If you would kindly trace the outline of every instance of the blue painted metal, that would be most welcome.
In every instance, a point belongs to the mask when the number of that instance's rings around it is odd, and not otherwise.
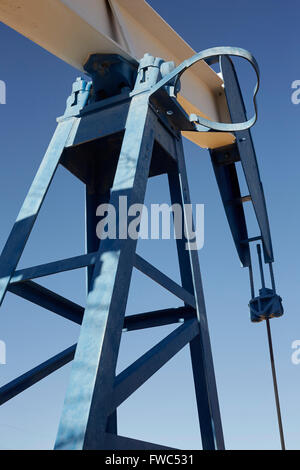
[[[91,292],[93,285],[93,277],[94,269],[98,256],[97,250],[99,250],[100,242],[96,232],[97,223],[101,220],[96,216],[97,212],[97,207],[101,204],[108,203],[110,198],[110,190],[107,185],[104,184],[103,178],[101,179],[101,174],[97,174],[94,178],[93,184],[86,184],[86,213],[85,211],[86,219],[86,250],[88,253],[92,252],[93,264],[87,267],[87,293]],[[106,432],[113,434],[117,434],[117,410],[114,410],[112,414],[108,416],[106,428]],[[101,80],[97,76],[98,85],[103,84]],[[98,98],[103,94],[98,90],[97,94]],[[120,86],[117,87],[116,93],[120,91]],[[108,93],[104,91],[104,96]],[[121,67],[121,71],[125,67]],[[116,79],[120,76],[118,75]],[[121,78],[122,80],[122,73]]]
[[[239,257],[243,266],[249,268],[251,291],[251,299],[249,304],[251,321],[256,322],[283,315],[282,299],[274,290],[263,287],[259,292],[259,296],[255,296],[250,247],[250,243],[258,240],[262,241],[265,263],[271,264],[274,260],[270,229],[263,188],[261,181],[254,147],[250,130],[245,128],[236,134],[236,144],[211,151],[212,163],[229,224]],[[229,57],[223,56],[219,59],[225,86],[225,91],[230,115],[233,122],[247,120],[245,107],[236,72],[232,61]],[[248,238],[247,226],[243,204],[248,201],[252,203],[260,232],[259,236]],[[241,162],[249,192],[246,197],[241,197],[239,182],[236,169],[236,162]],[[270,280],[274,279],[272,271]],[[261,258],[260,260],[260,268],[262,271]]]
[[[22,254],[38,213],[53,177],[56,169],[67,138],[74,124],[74,118],[59,124],[40,167],[22,207],[12,230],[0,257],[0,302],[1,304],[12,275]]]
[[[72,86],[72,93],[68,98],[66,104],[66,108],[64,114],[61,118],[58,118],[59,123],[69,117],[77,116],[87,103],[89,98],[92,83],[85,80],[80,77],[79,76]]]
[[[12,277],[10,282],[11,284],[25,281],[41,277],[52,275],[58,273],[81,268],[95,264],[96,258],[96,252],[86,254],[62,260],[60,260],[36,266],[15,271],[14,275]]]
[[[96,256],[96,251],[89,254],[45,264],[16,271],[12,279],[8,290],[13,293],[56,313],[76,323],[81,324],[84,312],[84,308],[74,303],[36,283],[27,281],[35,278],[49,275],[69,270],[76,269],[95,264]],[[131,331],[136,329],[145,328],[178,322],[181,318],[188,318],[194,315],[194,309],[190,307],[180,307],[178,308],[168,309],[129,316],[124,318],[124,328]],[[195,305],[195,300],[189,293],[154,267],[140,257],[136,255],[134,263],[135,267],[148,275],[151,274],[151,278],[170,291],[186,300],[187,304]],[[145,266],[150,266],[150,270],[147,274]]]
[[[249,243],[245,241],[248,240],[248,234],[245,216],[236,167],[235,163],[241,160],[235,143],[234,145],[212,150],[210,152],[212,164],[227,218],[234,242],[241,262],[244,267],[249,267],[251,264],[251,259]]]
[[[195,387],[199,420],[200,425],[203,449],[211,450],[216,449],[220,450],[225,448],[217,391],[207,320],[205,303],[198,256],[197,251],[190,248],[191,238],[191,233],[187,233],[186,239],[178,237],[176,241],[179,261],[182,285],[189,292],[194,295],[196,302],[196,310],[199,327],[199,333],[190,343],[190,349]],[[183,149],[181,140],[176,142],[177,156],[177,165],[173,167],[168,176],[170,189],[171,200],[172,204],[181,204],[185,219],[186,205],[191,204]],[[184,247],[188,243],[188,250]]]
[[[186,216],[184,204],[190,204],[190,199],[180,130],[203,131],[203,127],[221,130],[247,129],[256,121],[256,115],[248,121],[244,115],[239,124],[206,123],[200,118],[193,122],[179,105],[176,99],[182,73],[198,60],[228,53],[241,56],[250,61],[258,73],[257,63],[248,52],[234,48],[215,48],[198,54],[178,67],[146,54],[138,68],[117,57],[94,55],[86,66],[93,78],[93,85],[80,78],[75,82],[65,113],[58,121],[58,126],[0,259],[0,295],[4,296],[7,290],[82,325],[56,443],[56,449],[163,449],[167,447],[117,436],[116,408],[185,345],[189,343],[191,356],[203,449],[224,449],[224,442],[198,256],[190,244],[191,237],[177,240],[182,286],[177,284],[135,253],[137,241],[132,239],[98,240],[94,231],[98,220],[95,216],[96,208],[100,203],[109,202],[115,207],[118,218],[119,196],[127,196],[128,206],[134,203],[143,203],[148,177],[157,174],[168,173],[172,203],[180,203]],[[16,271],[16,267],[59,162],[86,184],[86,214],[87,254]],[[219,149],[215,152],[213,162],[223,201],[230,204],[226,210],[239,254],[245,265],[249,264],[249,241],[241,205],[246,199],[241,196],[234,165],[242,157],[238,146],[230,151]],[[184,301],[184,307],[124,317],[133,266]],[[115,376],[117,360],[122,329],[132,330],[179,322],[183,324],[119,375]],[[87,266],[88,274],[88,295],[86,309],[31,281],[31,279]],[[6,387],[11,397],[25,387],[71,357],[74,352],[74,348],[48,361]],[[173,110],[167,118],[166,110]]]
[[[57,449],[94,449],[101,448],[101,440],[106,432],[109,404],[106,398],[110,396],[113,385],[119,346],[135,252],[136,240],[112,240],[106,239],[101,241],[97,261],[95,265],[91,290],[89,294],[78,344],[56,443]],[[109,202],[117,208],[120,195],[127,196],[129,205],[133,203],[143,203],[154,141],[153,123],[156,118],[148,106],[148,93],[143,93],[132,98],[119,160]]]
[[[124,326],[127,331],[131,331],[174,323],[184,318],[190,320],[184,325],[176,330],[149,351],[124,371],[116,377],[113,395],[114,395],[112,408],[117,408],[129,395],[133,393],[132,388],[136,389],[139,387],[189,341],[198,334],[198,327],[196,322],[191,323],[191,319],[195,316],[193,309],[182,307],[178,308],[129,316],[124,319]],[[76,348],[76,344],[65,350],[39,365],[0,388],[0,405],[5,403],[73,360]]]
[[[199,333],[199,326],[196,319],[192,319],[186,321],[183,325],[179,327],[147,352],[116,377],[110,405],[112,410],[118,407],[176,354],[185,346],[193,340]]]
[[[73,302],[36,283],[32,281],[27,281],[14,284],[10,284],[7,290],[29,301],[46,309],[78,324],[81,324],[84,311],[84,308]]]
[[[261,232],[263,242],[265,258],[265,262],[273,262],[274,260],[268,217],[263,189],[261,182],[255,151],[250,130],[243,130],[236,135],[235,151],[237,151],[241,162],[256,216]],[[226,57],[222,57],[220,63],[225,85],[225,91],[229,109],[232,120],[234,121],[247,118],[243,99],[236,74],[232,61]]]
[[[99,248],[99,238],[97,237],[96,230],[97,223],[101,220],[96,215],[97,208],[100,204],[109,203],[110,193],[109,189],[103,192],[103,191],[96,191],[97,186],[101,189],[101,183],[98,179],[98,186],[95,181],[95,183],[91,189],[87,184],[86,187],[86,210],[85,214],[86,222],[86,250],[91,261],[87,268],[87,292],[90,291],[95,263],[97,259],[97,252]]]
[[[75,117],[84,105],[88,97],[88,93],[86,90],[86,82],[77,80],[75,85],[73,85],[73,92],[70,99],[67,102],[67,106],[65,116],[59,123],[27,195],[11,232],[0,257],[0,305],[2,302],[11,278],[16,268],[34,224],[50,185],[60,160],[63,150],[70,135],[79,125],[80,119]]]
[[[132,90],[135,84],[137,75],[138,63],[130,62],[121,56],[114,54],[91,54],[84,66],[85,71],[92,77],[93,87],[90,97],[90,102],[96,102],[120,94],[124,89]]]
[[[0,406],[16,396],[35,384],[68,363],[73,359],[76,347],[76,345],[73,345],[65,350],[20,376],[4,386],[0,388]]]
[[[166,309],[155,311],[126,316],[124,320],[124,331],[134,331],[140,329],[151,328],[181,322],[181,321],[190,319],[195,317],[195,310],[191,307],[184,306],[175,308]]]
[[[120,338],[121,328],[126,325],[124,314],[131,272],[134,265],[169,289],[182,296],[186,302],[195,306],[193,296],[165,276],[144,260],[134,255],[136,241],[131,240],[121,241],[102,240],[99,247],[98,260],[95,266],[79,341],[72,370],[70,383],[57,439],[56,448],[103,448],[106,438],[107,420],[114,409],[112,405],[114,374]],[[133,197],[135,203],[143,200],[150,164],[153,142],[157,127],[157,116],[149,109],[149,90],[151,93],[151,85],[161,78],[161,70],[162,60],[146,56],[140,66],[137,82],[132,96],[125,133],[110,199],[110,203],[117,205],[119,195],[129,195],[128,205]],[[169,147],[173,154],[176,150],[175,135],[171,132],[172,143]],[[76,407],[72,406],[76,397]],[[138,180],[138,188],[134,185]]]
[[[134,265],[138,270],[142,272],[156,282],[182,300],[188,305],[195,308],[196,305],[194,296],[192,295],[186,290],[180,286],[148,262],[141,257],[137,255],[135,257]]]

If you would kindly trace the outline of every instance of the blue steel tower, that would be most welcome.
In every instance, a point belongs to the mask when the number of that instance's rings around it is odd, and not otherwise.
[[[118,222],[119,197],[126,197],[128,205],[143,204],[148,178],[167,173],[172,204],[179,204],[183,212],[182,224],[186,228],[186,205],[191,203],[181,135],[182,131],[198,132],[223,131],[236,133],[235,144],[209,151],[210,156],[226,214],[238,254],[243,266],[249,268],[251,287],[250,309],[252,321],[266,320],[283,314],[281,299],[276,293],[272,268],[273,252],[264,196],[249,128],[255,123],[256,116],[248,120],[234,67],[229,55],[241,56],[253,65],[259,78],[257,63],[248,52],[235,48],[215,48],[200,53],[175,68],[174,64],[146,54],[140,63],[130,62],[117,55],[93,54],[85,65],[85,69],[92,79],[91,83],[80,78],[75,82],[64,113],[58,120],[58,125],[2,253],[0,260],[0,300],[9,291],[74,322],[81,325],[79,342],[0,389],[0,404],[7,401],[72,360],[73,364],[56,442],[55,449],[168,449],[164,446],[117,435],[117,408],[185,345],[189,344],[203,449],[225,449],[198,255],[191,247],[191,236],[176,239],[181,278],[181,286],[136,253],[137,240],[129,237],[99,240],[96,233],[98,219],[96,212],[98,205],[109,203],[115,208]],[[17,266],[59,163],[86,185],[86,230],[87,252],[80,256],[19,270]],[[180,76],[198,60],[220,61],[232,123],[215,123],[196,115],[188,116],[175,97],[180,88]],[[125,316],[125,312],[132,272],[136,268],[183,301],[181,307]],[[179,327],[117,376],[116,368],[122,332],[178,323]],[[36,278],[80,268],[87,268],[87,302],[84,308],[38,284]],[[272,288],[265,287],[261,254],[259,259],[263,284],[259,294],[255,296],[252,271],[250,244],[257,240],[262,247],[265,261],[270,267]],[[243,203],[252,201],[260,232],[257,236],[249,239]],[[250,194],[241,195],[236,166],[241,162]]]

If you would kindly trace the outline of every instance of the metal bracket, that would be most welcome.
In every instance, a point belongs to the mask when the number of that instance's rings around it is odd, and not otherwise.
[[[120,94],[125,89],[132,90],[135,84],[137,75],[138,66],[137,62],[133,63],[116,54],[91,54],[84,66],[84,70],[92,77],[92,85],[90,101],[92,103]]]
[[[215,59],[221,56],[236,56],[246,59],[251,64],[255,71],[257,78],[257,83],[254,90],[253,99],[255,113],[252,118],[244,122],[236,123],[223,123],[211,121],[195,114],[190,115],[190,121],[195,124],[194,130],[200,132],[211,130],[225,132],[235,132],[251,128],[255,123],[257,119],[257,112],[256,97],[259,87],[259,68],[255,59],[251,53],[243,49],[235,47],[215,47],[200,52],[183,62],[176,68],[159,81],[152,89],[152,95],[158,92],[161,88],[170,86],[171,83],[173,88],[176,92],[178,82],[185,71],[201,60]]]
[[[68,98],[66,102],[66,107],[65,112],[62,118],[58,118],[57,120],[60,121],[64,119],[69,117],[78,115],[87,102],[89,97],[91,86],[91,82],[87,82],[84,78],[78,77],[72,86],[72,93]]]

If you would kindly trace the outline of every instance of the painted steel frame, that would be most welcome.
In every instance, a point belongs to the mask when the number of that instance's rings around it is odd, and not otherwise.
[[[182,287],[135,253],[137,240],[102,240],[100,244],[95,234],[95,209],[103,200],[117,207],[119,195],[127,195],[129,204],[143,203],[154,145],[157,141],[165,153],[169,155],[168,171],[171,199],[183,206],[190,201],[180,132],[175,131],[158,117],[149,100],[150,90],[113,100],[110,106],[100,106],[99,111],[87,112],[85,86],[73,88],[84,94],[74,116],[71,108],[58,121],[58,125],[41,165],[26,198],[0,258],[0,298],[2,302],[7,290],[76,323],[82,324],[78,344],[74,345],[14,380],[0,389],[0,403],[4,403],[73,359],[73,365],[55,449],[163,449],[168,447],[117,436],[117,407],[181,349],[189,343],[191,355],[203,449],[224,449],[224,444],[200,272],[197,253],[184,247],[184,241],[178,240],[177,245],[182,281]],[[64,151],[92,139],[99,138],[99,132],[95,136],[95,124],[102,113],[114,113],[119,118],[107,120],[100,139],[125,129],[117,166],[111,190],[91,194],[87,187],[86,206],[87,254],[21,270],[16,269],[26,243],[59,163],[65,162]],[[183,307],[124,317],[133,266],[184,301]],[[153,327],[178,322],[183,324],[120,374],[114,376],[122,331]],[[88,274],[87,288],[88,292],[86,309],[38,284],[32,279],[87,266]]]
[[[187,230],[185,207],[190,201],[182,142],[180,131],[185,127],[193,129],[192,125],[174,99],[161,88],[159,68],[164,61],[146,55],[141,64],[135,87],[131,95],[127,91],[98,103],[88,104],[90,85],[83,80],[75,82],[64,116],[59,118],[56,130],[4,248],[0,260],[0,303],[8,291],[81,325],[79,342],[0,388],[0,404],[4,403],[67,363],[73,360],[72,372],[56,441],[56,449],[165,449],[166,447],[119,436],[117,432],[117,408],[161,367],[188,343],[190,350],[203,449],[224,449],[224,442],[198,256],[191,247],[189,234],[176,240],[182,285],[176,283],[136,253],[137,239],[98,240],[96,233],[96,209],[99,204],[108,202],[115,207],[117,216],[119,196],[127,196],[127,204],[143,203],[148,179],[151,174],[167,173],[172,204],[179,204],[184,212],[183,223]],[[211,159],[233,237],[242,264],[251,270],[250,241],[262,239],[266,263],[273,263],[273,254],[267,212],[254,149],[249,128],[239,132],[235,143],[222,148],[211,150]],[[86,184],[86,254],[33,267],[17,270],[18,263],[59,163],[63,164]],[[184,306],[124,317],[132,272],[134,267],[162,286],[184,302]],[[183,324],[116,377],[115,373],[122,331],[130,331],[179,322]],[[38,284],[33,279],[83,267],[87,268],[87,304],[86,309]],[[80,146],[104,140],[112,136],[120,141],[121,150],[116,161],[111,161],[105,180],[100,171],[94,171],[92,181],[87,170],[76,166],[75,150]],[[247,120],[243,100],[234,68],[230,59],[224,55],[219,58],[232,122],[243,122]],[[261,233],[259,237],[248,238],[243,202],[252,201]],[[235,164],[241,160],[249,190],[249,196],[241,196]],[[159,150],[159,160],[167,160],[164,168],[152,168],[153,159]],[[142,79],[144,66],[148,69],[146,82]],[[166,111],[171,109],[173,117],[166,119]],[[102,125],[99,134],[99,121]]]
[[[148,179],[151,173],[167,172],[172,204],[179,204],[184,212],[183,225],[186,219],[185,208],[190,199],[181,135],[182,123],[191,126],[174,100],[163,90],[154,96],[153,91],[160,78],[159,67],[163,60],[151,58],[146,84],[139,74],[132,94],[126,92],[98,103],[88,104],[89,86],[85,81],[76,81],[64,116],[58,119],[57,128],[0,257],[0,303],[8,291],[81,325],[79,342],[0,388],[0,404],[4,403],[67,363],[73,360],[72,372],[56,441],[55,449],[168,449],[163,446],[119,436],[117,432],[117,408],[161,367],[185,346],[189,344],[203,449],[225,449],[198,255],[190,246],[190,236],[176,240],[181,277],[180,286],[136,253],[137,239],[98,240],[95,229],[97,224],[96,209],[103,201],[114,205],[117,214],[119,196],[127,196],[128,204],[143,203]],[[18,263],[59,163],[63,164],[86,184],[86,254],[33,267],[17,270]],[[247,200],[252,200],[261,232],[258,238],[262,240],[266,262],[273,262],[272,247],[266,208],[250,131],[246,129],[240,132],[235,144],[211,151],[211,159],[231,230],[242,265],[252,268],[245,216],[242,204]],[[184,306],[124,317],[133,267],[138,269],[184,302]],[[116,367],[122,331],[132,331],[174,323],[183,323],[125,370],[116,376]],[[101,172],[94,172],[92,182],[88,173],[77,168],[70,156],[81,146],[104,140],[115,135],[122,144],[118,159],[110,164],[111,181],[103,179]],[[87,267],[87,304],[85,308],[39,285],[33,279],[83,267]],[[245,122],[246,116],[243,101],[233,64],[227,56],[220,58],[229,110],[233,122]],[[249,196],[241,196],[235,163],[242,162],[249,189]],[[152,168],[153,159],[158,151],[167,161],[164,168]],[[174,110],[172,118],[166,119],[168,109]],[[102,125],[99,133],[99,121]]]
[[[124,89],[121,94],[92,104],[88,101],[90,94],[90,84],[81,79],[76,81],[64,115],[58,119],[58,125],[1,255],[0,262],[0,304],[8,291],[81,325],[79,342],[0,388],[0,404],[6,402],[64,365],[73,360],[72,372],[56,441],[55,449],[169,449],[164,446],[119,436],[117,430],[117,408],[161,367],[185,346],[189,344],[203,449],[225,449],[198,255],[191,247],[189,234],[176,240],[181,279],[180,286],[136,253],[137,239],[98,240],[96,234],[96,209],[99,204],[108,202],[114,206],[118,215],[119,196],[127,196],[128,204],[143,203],[149,176],[167,172],[172,204],[179,204],[184,212],[183,223],[187,229],[185,209],[190,200],[181,135],[182,130],[196,130],[187,115],[177,102],[160,84],[170,82],[168,76],[161,80],[160,67],[164,62],[146,54],[141,63],[135,87],[131,93]],[[242,265],[249,268],[252,293],[254,297],[250,247],[251,241],[262,240],[266,264],[274,262],[267,211],[252,139],[248,128],[236,133],[236,143],[209,151],[227,218]],[[86,254],[37,266],[17,270],[17,266],[40,209],[59,164],[63,165],[86,184]],[[182,307],[124,316],[133,267],[138,269],[184,302]],[[154,327],[181,322],[183,324],[117,376],[115,372],[122,332]],[[33,279],[84,267],[87,269],[87,304],[85,308],[36,283]],[[220,61],[232,123],[247,121],[243,100],[233,63],[227,56],[221,54]],[[84,147],[89,154],[93,142],[105,142],[112,137],[120,144],[120,153],[110,155],[109,164],[104,174],[95,167],[91,179],[91,171],[78,166],[78,148]],[[249,238],[243,204],[247,201],[252,201],[260,231],[260,236]],[[236,162],[241,162],[250,194],[241,196]],[[141,80],[147,68],[146,80]]]

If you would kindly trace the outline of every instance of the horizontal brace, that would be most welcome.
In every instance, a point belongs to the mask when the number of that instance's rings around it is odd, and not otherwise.
[[[241,202],[243,203],[252,201],[252,199],[250,195],[245,195],[247,196],[242,196],[241,198]]]
[[[69,143],[67,141],[67,147],[76,146],[90,142],[97,139],[102,139],[124,131],[126,126],[126,122],[130,101],[124,95],[125,101],[123,99],[120,103],[105,109],[99,110],[95,112],[82,116],[79,126],[76,133],[75,139]],[[103,123],[99,128],[99,122]]]
[[[11,284],[26,281],[32,279],[46,276],[63,272],[77,269],[81,268],[95,264],[97,252],[93,252],[95,253],[86,254],[53,262],[19,270],[15,272],[10,282]]]
[[[57,261],[16,271],[12,278],[10,283],[11,285],[37,278],[46,276],[62,272],[81,268],[95,264],[97,252],[92,253]],[[176,296],[180,298],[189,305],[195,308],[195,300],[193,296],[145,260],[138,255],[136,255],[134,264],[136,268],[171,292]]]
[[[241,240],[242,245],[243,244],[247,244],[251,242],[262,240],[262,237],[261,236],[257,236],[255,237],[249,238],[245,240]]]
[[[177,297],[184,301],[187,304],[196,309],[196,304],[194,296],[187,291],[172,280],[148,262],[138,255],[136,253],[134,265],[136,269],[137,269],[150,278],[159,284]]]
[[[57,314],[80,325],[81,325],[84,313],[84,308],[77,304],[32,281],[26,281],[10,285],[8,290],[13,293],[31,302]],[[179,307],[132,315],[125,317],[124,322],[124,329],[131,331],[170,324],[178,322],[182,318],[187,319],[193,317],[194,313],[194,309],[190,307]]]
[[[179,327],[147,352],[122,372],[116,377],[113,395],[110,404],[109,415],[164,365],[187,344],[195,337],[199,334],[199,325],[197,319],[189,320]]]
[[[110,450],[174,450],[174,448],[168,447],[161,445],[139,440],[121,436],[113,434],[106,433],[104,436],[104,442],[103,449],[105,450],[109,449]]]
[[[81,325],[84,312],[84,308],[77,304],[28,279],[37,278],[64,271],[86,267],[95,263],[97,252],[92,253],[49,263],[16,271],[7,290],[21,297],[76,323]],[[185,303],[195,308],[195,300],[192,295],[138,255],[136,255],[134,264],[136,268],[178,297],[182,299]],[[175,309],[166,309],[165,311],[153,312],[146,314],[133,315],[125,318],[124,329],[132,330],[173,323],[179,320],[172,317],[175,312],[178,317],[176,318],[184,317],[178,309],[177,314]]]
[[[32,281],[27,281],[9,285],[8,291],[31,302],[57,314],[78,324],[81,324],[84,312],[84,308],[77,304]]]
[[[76,344],[58,354],[22,375],[5,385],[0,388],[0,406],[27,389],[49,375],[73,360],[76,348]]]
[[[143,313],[134,315],[130,315],[124,318],[124,330],[129,331],[133,331],[141,329],[156,327],[170,324],[177,323],[181,320],[191,319],[191,318],[195,317],[195,311],[192,307],[186,306],[182,307],[172,308],[148,312]]]
[[[0,388],[0,405],[5,403],[49,375],[73,360],[76,348],[76,344],[75,344],[36,367]],[[187,322],[186,324],[179,328],[146,354],[150,354],[152,350],[159,349],[160,344],[164,342],[176,332],[183,334],[179,330],[182,328],[186,329]],[[181,342],[178,341],[177,348],[182,348],[186,343],[179,347],[182,343],[182,338],[179,338]],[[171,311],[185,309],[185,307],[175,309],[167,309]],[[142,360],[145,355],[144,355],[130,367]],[[140,315],[135,315],[134,317],[142,316]],[[171,337],[169,341],[173,341]],[[122,381],[120,373],[120,381]],[[196,320],[191,323],[196,323]],[[153,375],[154,371],[150,374]],[[176,350],[173,354],[176,354]],[[125,370],[131,369],[129,368]]]

